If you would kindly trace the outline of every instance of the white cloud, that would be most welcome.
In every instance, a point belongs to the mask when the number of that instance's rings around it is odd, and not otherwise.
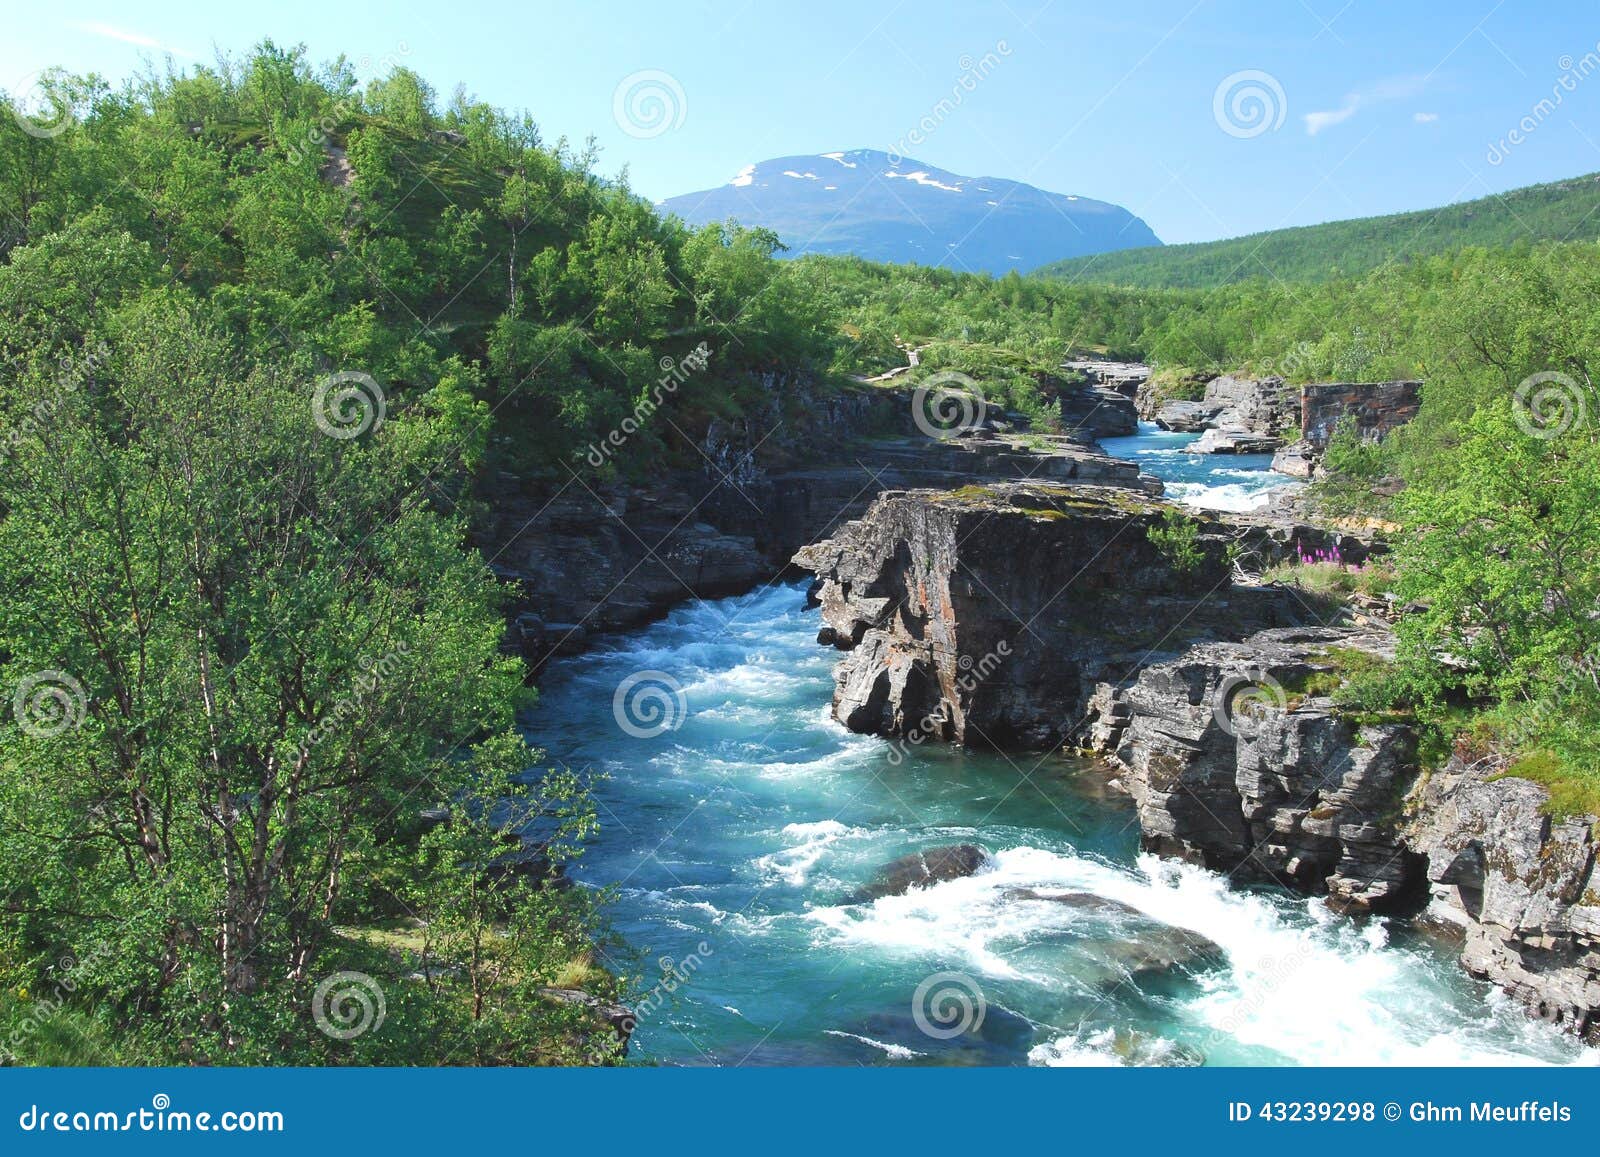
[[[119,28],[98,21],[71,21],[71,26],[83,32],[143,48],[153,49],[190,58],[192,54],[144,34]]]
[[[1419,124],[1426,124],[1435,122],[1440,118],[1437,113],[1420,111],[1413,114],[1413,120]]]
[[[1351,117],[1360,107],[1360,100],[1352,95],[1340,109],[1314,112],[1303,115],[1308,135],[1315,136],[1324,129],[1341,123]]]
[[[1375,104],[1412,97],[1420,93],[1426,85],[1426,77],[1399,77],[1381,81],[1366,89],[1349,93],[1338,108],[1311,112],[1302,116],[1308,135],[1315,136],[1323,130],[1349,120],[1357,111]]]

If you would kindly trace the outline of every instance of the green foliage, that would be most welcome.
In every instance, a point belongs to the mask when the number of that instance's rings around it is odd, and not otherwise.
[[[1318,595],[1337,595],[1360,594],[1372,597],[1380,597],[1392,590],[1396,580],[1395,572],[1384,563],[1374,562],[1360,567],[1332,562],[1311,562],[1303,563],[1285,562],[1269,568],[1262,573],[1262,581],[1281,583]]]
[[[1177,573],[1186,579],[1193,579],[1205,562],[1205,553],[1199,542],[1200,527],[1197,521],[1176,508],[1170,508],[1163,511],[1158,521],[1147,530],[1147,537]]]
[[[1457,428],[1458,443],[1449,457],[1434,462],[1401,497],[1398,508],[1411,529],[1400,550],[1400,595],[1419,602],[1423,609],[1402,619],[1400,634],[1407,679],[1424,703],[1437,711],[1461,695],[1488,707],[1495,752],[1539,758],[1540,783],[1565,779],[1585,799],[1600,773],[1593,736],[1600,723],[1600,693],[1595,680],[1595,656],[1600,653],[1600,521],[1593,516],[1600,499],[1600,438],[1590,419],[1540,429],[1515,400],[1504,398],[1483,405]],[[1592,392],[1585,411],[1594,414]],[[1570,382],[1587,382],[1586,371]]]
[[[1543,810],[1557,819],[1581,816],[1600,816],[1600,767],[1592,756],[1585,758],[1586,751],[1564,743],[1564,751],[1547,748],[1537,748],[1527,752],[1510,765],[1504,774],[1510,777],[1527,779],[1540,784],[1550,794]]]
[[[1134,249],[1065,260],[1042,268],[1039,275],[1125,286],[1207,288],[1262,278],[1299,283],[1359,277],[1376,269],[1465,246],[1507,247],[1532,240],[1587,241],[1599,240],[1600,175],[1589,175],[1435,209],[1271,231],[1222,241]]]
[[[483,457],[485,408],[450,371],[354,439],[326,434],[309,357],[247,348],[218,314],[181,289],[154,287],[119,304],[91,299],[99,286],[75,278],[58,315],[8,310],[3,329],[12,372],[2,401],[15,436],[0,466],[0,683],[31,692],[0,724],[0,866],[13,889],[0,919],[0,985],[25,993],[59,989],[58,962],[70,956],[71,993],[24,1031],[20,1058],[83,1059],[62,1049],[63,1032],[89,1017],[83,1040],[129,1042],[139,1059],[225,1063],[551,1059],[582,1035],[572,1008],[542,1009],[537,982],[590,943],[595,929],[589,901],[576,891],[482,889],[472,868],[499,839],[489,811],[527,797],[559,863],[594,826],[582,785],[556,774],[525,790],[510,782],[534,758],[511,730],[522,681],[521,663],[501,655],[500,591],[457,516],[440,512]],[[334,929],[407,907],[439,927],[438,944],[474,987],[413,983],[397,960],[351,947]],[[318,979],[347,968],[367,972],[406,1015],[354,1043],[330,1039],[309,1012]],[[411,832],[420,808],[440,803],[461,818],[416,853]],[[498,971],[488,974],[462,958],[464,938],[492,926]],[[0,302],[15,302],[27,269],[0,268]],[[64,345],[75,357],[44,357]]]

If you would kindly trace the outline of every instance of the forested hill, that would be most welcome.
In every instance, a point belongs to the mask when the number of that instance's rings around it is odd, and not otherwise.
[[[301,52],[267,44],[243,60],[112,89],[94,79],[54,74],[46,79],[46,111],[0,117],[0,303],[26,299],[41,283],[60,286],[53,341],[93,345],[117,311],[162,293],[227,332],[240,350],[308,379],[337,370],[358,370],[381,382],[390,411],[404,410],[442,380],[452,379],[495,412],[494,452],[512,468],[561,472],[559,463],[621,422],[665,358],[681,360],[703,342],[716,354],[677,395],[689,407],[703,394],[719,405],[735,404],[748,371],[777,363],[804,368],[819,352],[817,320],[786,281],[773,285],[775,237],[711,224],[693,231],[663,218],[619,180],[598,176],[592,149],[543,139],[532,119],[467,99],[439,100],[424,79],[405,68],[363,87],[343,61],[316,69]],[[0,306],[0,361],[41,342],[39,318]],[[636,441],[629,461],[646,461],[661,448],[653,433]]]
[[[1437,208],[1271,231],[1218,241],[1126,250],[1055,262],[1036,271],[1038,275],[1105,284],[1146,287],[1209,288],[1237,282],[1270,278],[1293,282],[1331,281],[1362,274],[1391,263],[1466,247],[1501,247],[1523,242],[1596,240],[1600,232],[1600,174],[1591,174]]]

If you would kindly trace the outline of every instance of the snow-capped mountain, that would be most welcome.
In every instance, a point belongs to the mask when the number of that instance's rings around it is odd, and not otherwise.
[[[665,199],[660,206],[694,225],[733,218],[746,225],[772,228],[795,256],[804,253],[852,254],[877,261],[910,262],[998,274],[1014,269],[1024,272],[1062,258],[1162,244],[1145,222],[1120,206],[1080,196],[1051,193],[1020,182],[990,177],[965,177],[906,157],[894,163],[889,154],[873,149],[776,158],[747,166],[724,186]]]

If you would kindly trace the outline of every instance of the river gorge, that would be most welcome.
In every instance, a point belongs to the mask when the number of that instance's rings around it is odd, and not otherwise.
[[[1322,899],[1196,864],[1141,853],[1140,816],[1100,763],[1063,754],[988,751],[847,730],[830,709],[838,653],[816,642],[824,621],[800,581],[779,580],[742,595],[686,602],[650,625],[596,638],[584,653],[550,661],[525,730],[551,761],[599,774],[600,835],[571,872],[584,884],[615,889],[610,917],[625,949],[606,956],[610,968],[644,973],[632,1055],[668,1064],[1286,1065],[1595,1063],[1598,1055],[1459,968],[1456,946],[1431,926],[1404,916],[1338,916]],[[1145,429],[1136,437],[1107,440],[1107,448],[1165,479],[1171,495],[1249,510],[1286,481],[1252,459],[1194,461],[1182,449],[1192,437]],[[928,849],[981,848],[977,869],[921,887],[875,886],[885,866]]]

